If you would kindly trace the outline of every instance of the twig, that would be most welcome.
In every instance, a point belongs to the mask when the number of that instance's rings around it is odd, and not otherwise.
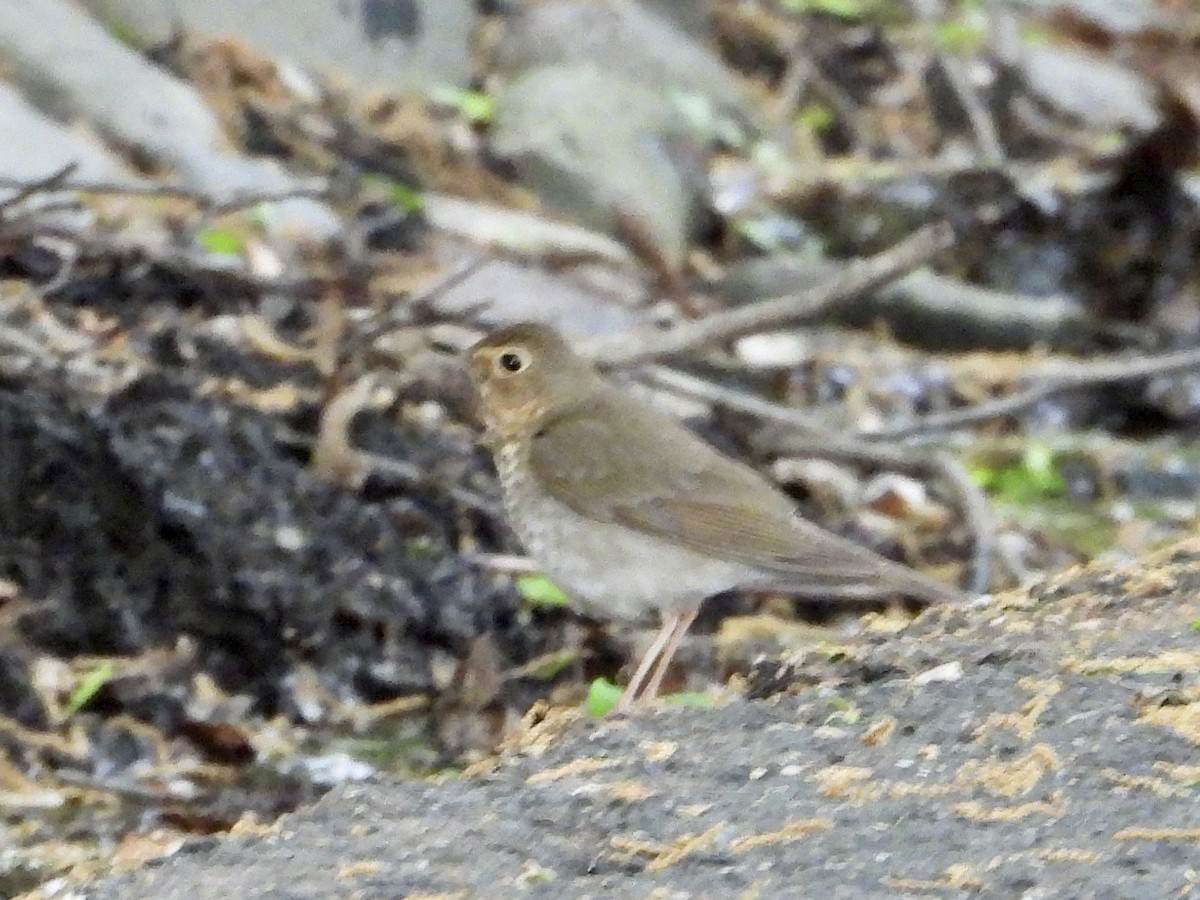
[[[322,411],[316,439],[310,458],[310,467],[324,477],[355,490],[359,489],[372,467],[352,444],[349,429],[356,415],[365,408],[376,406],[381,402],[375,377],[368,373],[345,387],[326,402]]]
[[[659,388],[720,406],[805,433],[819,433],[824,427],[815,417],[804,411],[766,400],[743,391],[717,384],[702,378],[660,365],[653,365],[639,369],[636,373],[639,379]]]
[[[544,570],[529,557],[512,554],[489,553],[476,551],[466,551],[463,555],[470,561],[492,572],[517,576],[536,574],[540,573]]]
[[[240,268],[216,262],[203,253],[187,249],[164,248],[126,238],[108,236],[75,229],[56,223],[52,225],[31,225],[31,233],[39,237],[51,237],[70,242],[80,250],[80,258],[98,257],[135,258],[170,272],[183,274],[197,279],[204,278],[214,283],[214,288],[226,291],[241,290],[278,293],[290,295],[317,295],[326,282],[316,277],[277,277],[259,276]]]
[[[446,483],[435,474],[411,462],[355,448],[356,457],[371,470],[385,474],[414,489],[433,492],[441,491],[465,507],[492,518],[499,518],[501,514],[499,504],[468,488]],[[281,424],[277,424],[274,429],[278,439],[298,448],[312,450],[317,442],[313,437]]]
[[[191,807],[203,801],[204,797],[188,795],[183,788],[169,785],[164,789],[155,786],[149,787],[138,784],[131,779],[119,777],[99,777],[67,769],[60,769],[53,774],[56,779],[70,786],[118,796],[131,801],[154,805],[173,804],[184,804]]]
[[[446,484],[411,462],[360,450],[357,456],[374,470],[387,474],[415,489],[442,490],[455,501],[472,510],[494,518],[500,517],[501,511],[498,504],[467,488],[452,484]]]
[[[116,195],[176,199],[190,202],[214,216],[224,215],[247,207],[299,198],[322,199],[328,195],[329,185],[324,179],[298,184],[288,188],[234,192],[223,199],[186,186],[98,181],[68,181],[69,176],[76,170],[77,165],[73,163],[49,175],[33,181],[0,176],[0,190],[17,190],[17,194],[0,202],[0,209],[12,206],[37,193],[71,192],[96,195]]]
[[[48,192],[61,189],[62,182],[77,170],[79,164],[72,162],[47,176],[31,181],[22,181],[11,179],[0,179],[0,188],[16,190],[15,194],[0,201],[0,211],[17,206],[33,195],[44,192]]]
[[[970,124],[980,156],[988,167],[1001,167],[1005,161],[1005,154],[995,125],[990,114],[976,93],[963,62],[947,53],[937,53],[938,61],[949,85],[958,98]]]
[[[605,367],[627,367],[788,324],[825,316],[836,305],[859,293],[894,279],[921,265],[954,243],[953,229],[947,223],[938,223],[921,229],[907,239],[877,255],[850,263],[839,273],[824,283],[798,292],[682,324],[668,331],[628,332],[595,341],[583,347],[581,352]]]
[[[484,254],[472,253],[463,261],[442,274],[423,287],[406,301],[405,307],[429,309],[435,301],[479,272],[490,260]]]
[[[859,431],[858,437],[869,440],[895,439],[934,432],[950,431],[1017,414],[1056,394],[1104,385],[1141,380],[1200,367],[1200,347],[1158,355],[1084,363],[1075,370],[1050,377],[1045,381],[1011,395],[947,413],[931,415],[912,422]]]
[[[0,325],[0,346],[4,346],[33,359],[48,370],[58,363],[58,358],[51,352],[47,346],[27,333],[7,325]]]
[[[968,590],[975,595],[985,593],[990,587],[992,575],[992,565],[996,550],[996,531],[989,503],[981,488],[974,482],[960,461],[943,451],[937,451],[930,458],[931,464],[937,467],[944,480],[957,494],[968,531],[972,539],[972,554]]]
[[[220,201],[197,192],[190,197],[181,193],[180,197],[190,199],[206,211],[212,219],[249,207],[295,199],[325,199],[329,192],[329,185],[325,180],[303,184],[298,184],[288,188],[271,190],[239,191]]]
[[[950,88],[957,98],[969,122],[981,158],[988,167],[1001,167],[1005,161],[1005,154],[995,125],[990,114],[977,94],[962,60],[941,49],[935,49],[934,54]],[[941,3],[934,0],[914,0],[911,4],[925,28],[926,38],[934,48],[938,48],[939,44],[935,29],[944,10]]]
[[[867,155],[872,147],[871,130],[864,124],[862,115],[852,98],[836,83],[825,75],[813,61],[812,49],[807,39],[807,34],[802,33],[797,35],[787,53],[788,61],[773,105],[775,121],[791,130],[792,121],[806,86],[811,94],[831,107],[840,118],[840,123],[852,134],[856,150]]]

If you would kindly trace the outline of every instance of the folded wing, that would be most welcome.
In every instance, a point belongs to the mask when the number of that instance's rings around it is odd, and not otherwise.
[[[712,556],[758,569],[770,580],[809,592],[827,591],[843,596],[851,588],[877,594],[891,590],[933,600],[959,599],[961,595],[953,588],[927,578],[800,518],[787,498],[754,471],[717,453],[673,420],[649,408],[618,404],[603,396],[587,407],[547,422],[532,444],[531,464],[550,494],[582,515],[627,526]],[[596,406],[612,404],[598,416]]]

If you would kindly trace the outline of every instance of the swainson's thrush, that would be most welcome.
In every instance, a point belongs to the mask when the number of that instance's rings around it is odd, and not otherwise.
[[[472,373],[479,389],[487,442],[493,450],[510,523],[532,558],[591,616],[632,621],[657,611],[663,627],[640,662],[616,709],[628,709],[657,659],[658,664],[641,697],[652,700],[678,646],[704,598],[737,587],[794,587],[809,595],[900,594],[937,602],[961,599],[960,593],[801,519],[789,498],[753,470],[720,454],[679,423],[607,382],[554,331],[539,324],[507,326],[480,341],[469,352]]]

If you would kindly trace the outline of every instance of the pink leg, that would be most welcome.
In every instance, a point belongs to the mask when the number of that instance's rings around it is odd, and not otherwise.
[[[662,627],[641,659],[633,676],[618,702],[615,708],[615,712],[620,713],[627,712],[631,707],[633,702],[655,659],[659,657],[670,638],[681,617],[677,615],[664,619]]]
[[[670,638],[659,657],[658,663],[650,680],[642,694],[641,699],[645,702],[652,702],[656,697],[671,661],[677,650],[682,640],[698,613],[698,609],[679,615]]]

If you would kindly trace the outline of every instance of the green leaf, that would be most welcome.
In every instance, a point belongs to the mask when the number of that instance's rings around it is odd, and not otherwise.
[[[623,693],[623,689],[604,678],[597,678],[591,683],[585,705],[589,715],[598,718],[607,715],[616,705]]]
[[[390,198],[395,205],[406,213],[419,213],[424,207],[423,198],[419,191],[394,181],[389,186],[388,190]]]
[[[236,232],[228,229],[212,228],[201,233],[198,238],[200,245],[211,252],[225,255],[238,256],[244,251],[244,242],[242,236]]]
[[[479,124],[489,124],[494,120],[496,105],[494,99],[481,91],[462,89],[443,85],[433,88],[430,92],[430,96],[433,101],[455,109],[472,123]]]
[[[981,464],[971,464],[968,470],[970,478],[980,488],[987,489],[994,486],[998,478],[1000,470],[996,468]]]
[[[768,253],[780,252],[783,248],[777,221],[767,218],[748,218],[736,220],[733,225],[735,232],[756,249]]]
[[[585,705],[589,715],[598,718],[606,715],[613,710],[625,690],[604,678],[598,678],[591,683]],[[715,704],[713,697],[705,692],[686,691],[660,696],[661,700],[668,705],[692,708],[712,708]]]
[[[850,725],[857,724],[862,715],[861,711],[858,706],[844,697],[836,696],[829,699],[828,703],[834,711],[829,714],[825,720],[826,724],[838,722]]]
[[[693,708],[710,708],[714,706],[714,701],[712,696],[704,692],[686,691],[662,696],[662,700],[669,705]]]
[[[1191,622],[1191,627],[1195,632],[1200,632],[1200,619],[1196,619]]]
[[[544,680],[552,680],[564,670],[576,662],[578,655],[575,650],[566,649],[550,654],[543,658],[541,664],[534,673],[537,678]]]
[[[1027,22],[1019,27],[1020,40],[1026,45],[1046,46],[1054,41],[1054,32],[1040,23]]]
[[[405,542],[404,547],[404,551],[409,558],[415,560],[424,559],[428,559],[435,555],[437,549],[431,537],[427,535],[418,535]]]
[[[368,174],[363,176],[363,184],[371,186],[375,190],[386,193],[391,202],[403,212],[412,214],[421,212],[424,207],[424,202],[421,192],[416,188],[377,174]]]
[[[1066,493],[1067,483],[1060,471],[1060,460],[1051,448],[1043,444],[1034,444],[1027,447],[1020,459],[999,465],[976,464],[971,470],[972,479],[999,500],[1017,504],[1030,504],[1061,497]]]
[[[797,113],[795,121],[797,126],[819,135],[827,131],[835,123],[835,117],[833,111],[822,103],[809,103]]]
[[[147,42],[137,28],[124,20],[113,18],[102,23],[111,36],[119,42],[136,51],[140,52],[146,48]]]
[[[979,26],[958,21],[947,21],[937,25],[934,32],[935,38],[940,45],[951,52],[966,54],[977,52],[982,46],[985,40],[984,30]]]
[[[518,591],[527,602],[536,607],[551,608],[564,607],[568,605],[568,598],[560,588],[544,575],[526,575],[516,578],[515,583]]]
[[[73,715],[81,710],[112,678],[115,672],[113,664],[107,660],[102,662],[85,674],[73,691],[64,709],[64,713],[68,716]]]
[[[796,12],[813,12],[825,14],[848,20],[857,20],[863,18],[866,12],[866,4],[861,0],[784,0],[784,6]]]

